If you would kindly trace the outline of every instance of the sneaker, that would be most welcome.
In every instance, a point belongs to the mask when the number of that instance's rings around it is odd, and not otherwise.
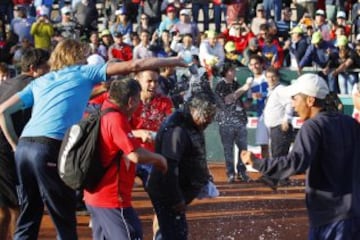
[[[237,179],[239,180],[247,183],[251,181],[250,177],[245,173],[237,173]]]
[[[235,181],[235,179],[234,175],[229,175],[228,178],[228,183],[234,183]]]

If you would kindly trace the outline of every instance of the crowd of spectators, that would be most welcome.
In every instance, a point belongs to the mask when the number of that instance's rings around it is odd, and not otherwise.
[[[300,72],[305,67],[314,67],[328,82],[331,91],[343,94],[350,94],[353,86],[358,80],[357,74],[346,70],[359,67],[358,52],[356,47],[360,42],[360,19],[360,3],[355,1],[315,1],[251,1],[239,0],[235,1],[199,0],[195,1],[173,0],[122,1],[116,0],[97,1],[93,0],[58,0],[59,11],[53,8],[54,0],[7,0],[0,3],[0,62],[16,66],[24,49],[33,47],[51,50],[61,40],[67,38],[81,39],[90,43],[93,53],[99,55],[106,61],[120,61],[154,56],[163,57],[183,54],[189,52],[199,60],[200,65],[216,76],[225,62],[229,61],[239,66],[247,66],[250,54],[260,54],[264,61],[264,70],[271,66],[276,68],[291,67]],[[200,11],[202,11],[202,24],[200,24]],[[97,8],[97,3],[102,3],[102,8]]]
[[[329,0],[277,1],[253,1],[239,0],[235,1],[201,0],[194,1],[174,0],[121,1],[117,0],[61,0],[57,1],[58,9],[53,9],[54,0],[7,0],[0,3],[0,61],[16,70],[22,54],[28,48],[42,48],[51,51],[60,40],[68,38],[79,39],[90,44],[93,53],[100,56],[106,61],[123,61],[154,56],[162,57],[191,54],[210,75],[218,76],[224,64],[229,61],[237,66],[247,67],[251,54],[257,54],[263,57],[263,71],[271,66],[277,68],[290,67],[300,73],[304,67],[314,67],[317,72],[327,80],[331,91],[342,94],[351,94],[353,87],[358,81],[358,72],[349,70],[359,68],[360,32],[360,1]],[[174,73],[175,80],[179,80],[179,74]],[[102,8],[97,8],[97,3],[101,3]],[[198,16],[202,10],[202,19]]]

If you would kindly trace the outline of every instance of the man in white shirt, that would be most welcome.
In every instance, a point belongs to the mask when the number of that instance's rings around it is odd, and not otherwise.
[[[268,94],[264,110],[264,121],[266,125],[270,132],[270,152],[272,157],[277,157],[287,155],[291,144],[293,135],[293,131],[291,121],[293,114],[293,109],[291,105],[291,98],[287,96],[282,93],[281,89],[285,87],[284,85],[280,84],[278,71],[275,68],[271,67],[267,69],[265,74],[268,85]]]
[[[170,49],[178,53],[177,54],[177,55],[182,56],[186,56],[186,53],[190,53],[192,56],[194,55],[198,56],[199,54],[199,50],[193,43],[192,35],[190,34],[186,34],[181,37],[181,35],[180,34],[176,35],[171,43]],[[183,40],[182,41],[182,42],[179,41]]]
[[[199,55],[200,64],[205,67],[206,66],[214,67],[219,67],[223,66],[225,57],[225,54],[223,46],[220,42],[217,41],[217,35],[215,31],[211,30],[207,31],[207,39],[201,42],[200,46]]]

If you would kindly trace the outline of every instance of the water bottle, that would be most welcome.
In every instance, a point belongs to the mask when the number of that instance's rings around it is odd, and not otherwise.
[[[186,50],[183,54],[182,57],[185,63],[189,65],[190,64],[193,62],[193,57],[190,51]]]

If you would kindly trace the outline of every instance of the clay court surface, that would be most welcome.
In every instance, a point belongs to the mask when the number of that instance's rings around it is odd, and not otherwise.
[[[258,182],[244,183],[238,182],[231,184],[227,184],[223,164],[211,164],[210,168],[215,178],[215,182],[220,192],[220,196],[215,199],[198,200],[194,201],[188,209],[189,236],[189,240],[286,240],[307,239],[308,224],[304,198],[304,175],[292,177],[290,186],[280,187],[276,193],[269,188]],[[141,187],[136,187],[133,194],[134,198],[134,206],[137,210],[143,224],[144,240],[152,240],[152,218],[153,214],[150,202],[146,194]],[[44,215],[40,232],[39,239],[56,239],[56,234],[53,225],[48,215]],[[88,226],[89,220],[89,216],[78,216],[78,229],[79,239],[87,240],[92,239],[91,234],[91,230]],[[251,177],[256,178],[258,174],[252,173]]]

